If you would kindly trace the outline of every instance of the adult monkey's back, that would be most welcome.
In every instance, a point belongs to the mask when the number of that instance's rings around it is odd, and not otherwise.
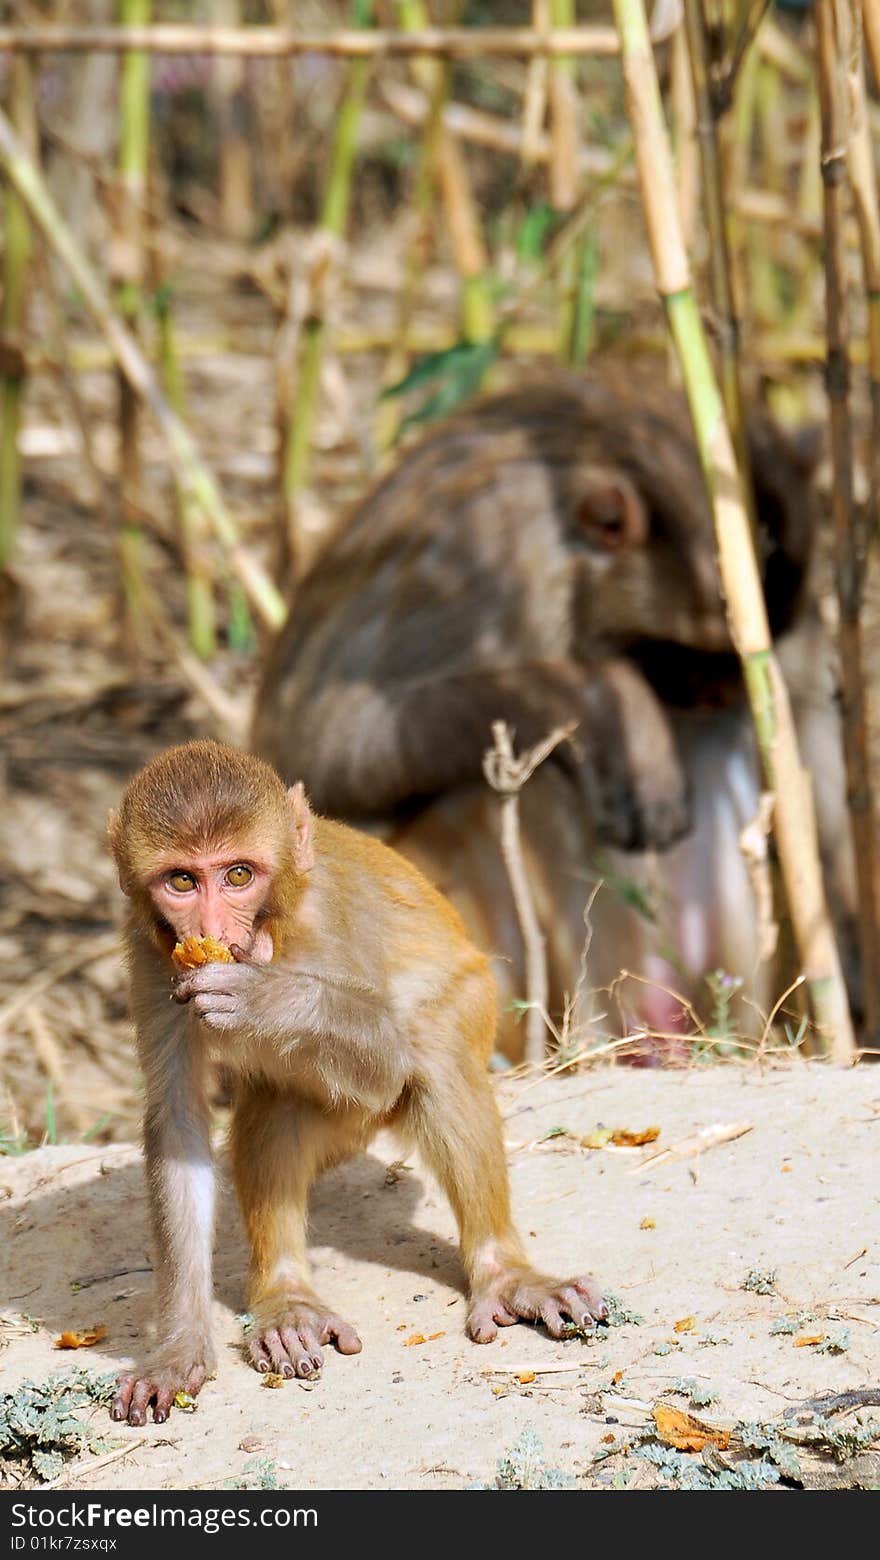
[[[651,669],[677,655],[698,660],[700,696],[735,668],[717,572],[711,513],[685,406],[667,391],[646,396],[553,371],[526,387],[482,400],[408,451],[393,474],[373,489],[328,543],[293,597],[290,619],[270,655],[257,702],[254,745],[292,780],[302,778],[317,808],[356,820],[379,819],[387,836],[453,897],[479,943],[502,956],[495,972],[513,994],[522,995],[520,938],[498,853],[495,810],[480,769],[493,718],[509,720],[521,748],[569,719],[578,723],[575,748],[561,747],[530,783],[523,798],[525,848],[548,944],[554,1007],[578,974],[590,854],[598,842],[634,849],[667,847],[690,826],[693,764],[681,751],[679,716]],[[759,508],[763,570],[774,633],[786,631],[800,616],[813,540],[813,514],[798,450],[759,414],[750,430]],[[618,969],[641,950],[613,949]]]
[[[624,658],[632,641],[659,637],[705,651],[730,648],[700,470],[691,442],[659,410],[621,398],[604,386],[555,373],[537,384],[484,400],[427,437],[367,496],[323,550],[293,597],[291,614],[269,657],[257,703],[253,740],[257,751],[304,782],[317,807],[347,818],[381,817],[479,778],[492,720],[506,718],[524,747],[569,720],[577,723],[576,748],[560,748],[557,760],[581,791],[598,838],[628,848],[667,845],[688,828],[688,796],[667,720],[646,679]]]

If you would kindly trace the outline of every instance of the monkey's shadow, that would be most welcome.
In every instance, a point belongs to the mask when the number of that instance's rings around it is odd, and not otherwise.
[[[77,1357],[77,1362],[130,1353],[145,1335],[154,1312],[150,1238],[144,1170],[140,1159],[114,1167],[111,1149],[101,1174],[71,1187],[63,1184],[71,1166],[51,1173],[22,1200],[3,1207],[0,1246],[7,1254],[0,1308],[35,1317],[54,1335],[67,1330],[84,1331],[99,1325],[107,1328],[106,1342]],[[407,1169],[387,1185],[387,1162],[370,1153],[318,1177],[310,1199],[309,1248],[328,1248],[350,1258],[407,1273],[464,1292],[464,1280],[456,1245],[413,1220],[425,1188],[417,1175]],[[224,1157],[219,1156],[218,1203],[214,1252],[215,1296],[235,1313],[244,1310],[248,1253],[243,1223]],[[322,1292],[321,1260],[316,1263],[316,1287]],[[326,1299],[334,1300],[331,1274]],[[59,1353],[59,1368],[68,1361]]]

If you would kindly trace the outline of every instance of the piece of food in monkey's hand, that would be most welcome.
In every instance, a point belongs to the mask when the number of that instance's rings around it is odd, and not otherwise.
[[[230,963],[235,962],[233,955],[227,947],[209,935],[201,938],[189,936],[176,944],[172,952],[172,961],[179,970],[195,969],[213,962]]]

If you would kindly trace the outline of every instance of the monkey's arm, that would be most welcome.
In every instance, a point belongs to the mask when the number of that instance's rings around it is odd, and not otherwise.
[[[146,1364],[120,1377],[111,1412],[114,1419],[143,1425],[152,1400],[156,1423],[166,1420],[177,1392],[196,1394],[214,1367],[211,1333],[212,1247],[214,1209],[214,1172],[210,1145],[205,1048],[180,1010],[168,1004],[166,983],[161,1007],[154,995],[134,993],[139,1052],[146,1088],[144,1142],[158,1303],[155,1350]]]
[[[582,665],[571,662],[544,663],[399,684],[378,689],[365,685],[313,694],[287,719],[296,739],[291,761],[316,807],[332,816],[354,817],[386,813],[413,799],[444,793],[461,784],[481,779],[483,755],[491,743],[491,723],[502,718],[514,729],[518,747],[532,746],[557,726],[576,723],[575,746],[563,745],[553,760],[568,767],[581,793],[598,838],[626,849],[668,846],[690,827],[689,799],[668,718],[642,673],[623,659]],[[286,749],[284,732],[270,731],[264,714],[256,732],[257,742],[276,759]]]
[[[236,949],[241,962],[209,964],[184,976],[175,989],[176,1001],[190,1005],[202,1024],[213,1033],[244,1033],[259,1042],[269,1042],[283,1056],[291,1082],[300,1077],[319,1084],[333,1095],[355,1098],[377,1112],[391,1107],[398,1096],[408,1073],[389,999],[375,987],[329,970],[304,968],[292,961],[269,964],[244,960]]]

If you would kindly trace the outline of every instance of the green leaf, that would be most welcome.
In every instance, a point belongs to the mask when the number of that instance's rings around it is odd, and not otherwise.
[[[542,258],[547,239],[556,221],[556,214],[551,206],[545,202],[538,202],[528,210],[520,225],[516,238],[516,253],[518,261],[523,265],[536,263]]]

